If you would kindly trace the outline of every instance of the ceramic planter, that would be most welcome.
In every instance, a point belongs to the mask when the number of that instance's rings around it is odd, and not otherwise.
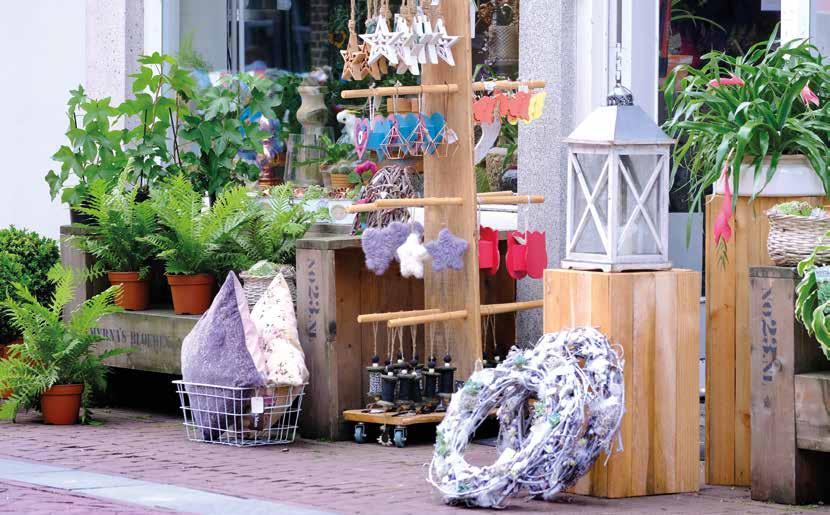
[[[121,293],[116,297],[116,303],[125,310],[138,311],[147,309],[149,305],[150,293],[150,284],[149,280],[141,280],[138,272],[109,272],[108,277],[111,285],[122,285]]]
[[[215,280],[214,275],[203,273],[192,275],[174,275],[168,274],[167,279],[170,286],[173,302],[173,306],[175,314],[189,314],[200,315],[206,311],[210,306],[213,294]]]
[[[764,187],[766,172],[769,166],[770,158],[765,158],[760,175],[755,178],[755,169],[752,165],[750,160],[746,160],[742,163],[738,190],[736,195],[743,196],[776,197],[805,196],[824,196],[824,188],[820,177],[816,174],[807,158],[802,155],[791,155],[781,157],[774,175]],[[722,177],[713,185],[714,194],[724,194],[724,188]]]
[[[71,425],[77,423],[79,411],[81,404],[81,398],[84,388],[84,384],[71,384],[67,385],[54,385],[43,393],[41,397],[41,411],[43,415],[43,420],[45,424],[58,425]]]

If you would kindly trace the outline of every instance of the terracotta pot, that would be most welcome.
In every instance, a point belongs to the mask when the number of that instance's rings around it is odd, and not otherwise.
[[[138,311],[147,309],[149,305],[150,291],[150,284],[149,280],[143,280],[139,278],[139,273],[135,272],[109,272],[108,277],[111,285],[122,285],[122,290],[116,299],[116,303],[125,310],[129,310]]]
[[[84,388],[84,384],[71,384],[67,385],[54,385],[41,395],[41,411],[43,415],[43,420],[45,424],[61,425],[69,425],[77,423],[81,402],[81,398]]]
[[[168,274],[167,279],[171,290],[173,301],[173,306],[175,314],[192,314],[199,315],[205,312],[209,308],[212,301],[215,280],[214,275],[203,273],[194,275],[174,275]]]

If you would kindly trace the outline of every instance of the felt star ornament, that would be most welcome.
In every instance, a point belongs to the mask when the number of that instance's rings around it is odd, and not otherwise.
[[[429,253],[425,246],[421,244],[420,236],[415,232],[411,232],[407,238],[404,244],[399,247],[396,252],[397,257],[400,264],[400,269],[402,277],[412,277],[420,279],[424,277],[424,261],[429,258]]]
[[[444,228],[439,232],[438,239],[434,241],[428,242],[425,246],[432,257],[432,269],[437,272],[447,269],[462,270],[464,265],[462,257],[469,247],[467,241],[452,234],[448,229]]]
[[[436,24],[435,31],[438,35],[435,42],[435,46],[438,57],[449,65],[452,66],[456,66],[452,52],[452,48],[461,38],[457,36],[449,36],[445,27],[443,19],[439,19]]]
[[[371,46],[368,63],[370,65],[378,61],[381,57],[385,57],[391,65],[398,65],[398,56],[394,45],[401,36],[399,32],[390,32],[385,18],[381,16],[378,18],[374,33],[362,34],[359,37]]]

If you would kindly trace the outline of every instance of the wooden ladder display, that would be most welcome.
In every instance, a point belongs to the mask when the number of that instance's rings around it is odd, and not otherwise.
[[[476,360],[482,359],[481,316],[542,307],[542,301],[521,302],[484,306],[480,304],[479,277],[479,261],[476,236],[478,227],[477,207],[481,204],[523,204],[544,202],[541,196],[517,196],[508,191],[477,195],[473,158],[473,117],[472,106],[473,92],[490,89],[509,90],[545,87],[545,81],[472,83],[472,67],[469,1],[463,0],[444,0],[441,5],[447,32],[461,37],[452,50],[456,65],[423,65],[421,86],[401,86],[342,91],[343,99],[408,95],[423,95],[425,99],[424,112],[443,112],[448,125],[458,134],[457,148],[446,156],[424,155],[424,198],[379,200],[374,203],[350,206],[347,211],[353,213],[414,206],[424,208],[424,241],[435,240],[443,227],[470,244],[463,257],[463,270],[434,272],[428,266],[425,272],[425,310],[415,313],[382,313],[360,315],[358,323],[386,322],[389,328],[440,322],[446,323],[446,331],[438,331],[437,339],[448,337],[457,379],[466,379],[473,372]]]

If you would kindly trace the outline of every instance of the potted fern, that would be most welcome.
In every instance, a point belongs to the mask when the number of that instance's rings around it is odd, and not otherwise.
[[[122,310],[113,302],[121,286],[112,286],[105,291],[87,300],[75,309],[64,320],[63,309],[73,300],[75,287],[85,277],[76,277],[74,273],[58,263],[49,270],[48,279],[56,286],[51,302],[42,304],[28,288],[19,283],[14,283],[12,297],[1,302],[13,325],[23,336],[23,342],[11,345],[6,360],[0,360],[0,391],[12,391],[11,397],[0,406],[0,419],[14,419],[19,409],[40,409],[45,423],[63,425],[77,422],[79,409],[83,407],[82,422],[89,420],[89,402],[93,391],[105,389],[107,369],[103,362],[107,358],[127,352],[127,349],[115,349],[98,353],[95,345],[105,338],[93,333],[99,318]]]
[[[84,203],[76,209],[92,221],[88,224],[75,224],[85,232],[72,238],[80,249],[92,255],[97,261],[96,266],[106,271],[111,285],[123,285],[116,302],[126,310],[147,310],[150,295],[149,272],[149,262],[154,254],[154,247],[146,238],[156,232],[157,227],[155,214],[150,203],[137,201],[138,188],[128,189],[127,175],[123,175],[118,185],[111,190],[105,181],[99,180],[91,184]]]
[[[295,244],[315,222],[328,219],[328,209],[318,202],[324,197],[325,191],[319,186],[308,186],[302,197],[294,197],[294,186],[290,183],[277,186],[271,189],[261,207],[235,236],[235,241],[245,257],[240,267],[248,270],[239,275],[243,280],[249,303],[254,304],[264,290],[278,273],[282,273],[285,278],[294,297],[296,296],[294,266],[296,249]]]
[[[145,238],[157,249],[159,258],[164,262],[167,279],[171,289],[174,311],[178,314],[203,314],[210,306],[217,272],[228,269],[230,264],[238,262],[240,256],[227,247],[237,232],[253,215],[252,206],[245,188],[241,186],[225,188],[218,196],[214,205],[207,206],[203,195],[195,191],[189,181],[181,176],[175,176],[153,192],[150,202],[164,230]]]
[[[327,135],[320,136],[320,144],[306,147],[319,151],[322,157],[307,160],[297,164],[302,166],[319,165],[321,172],[325,178],[328,177],[328,184],[335,189],[342,189],[350,187],[349,175],[354,171],[354,160],[355,154],[354,145],[350,143],[341,143],[331,140]]]

